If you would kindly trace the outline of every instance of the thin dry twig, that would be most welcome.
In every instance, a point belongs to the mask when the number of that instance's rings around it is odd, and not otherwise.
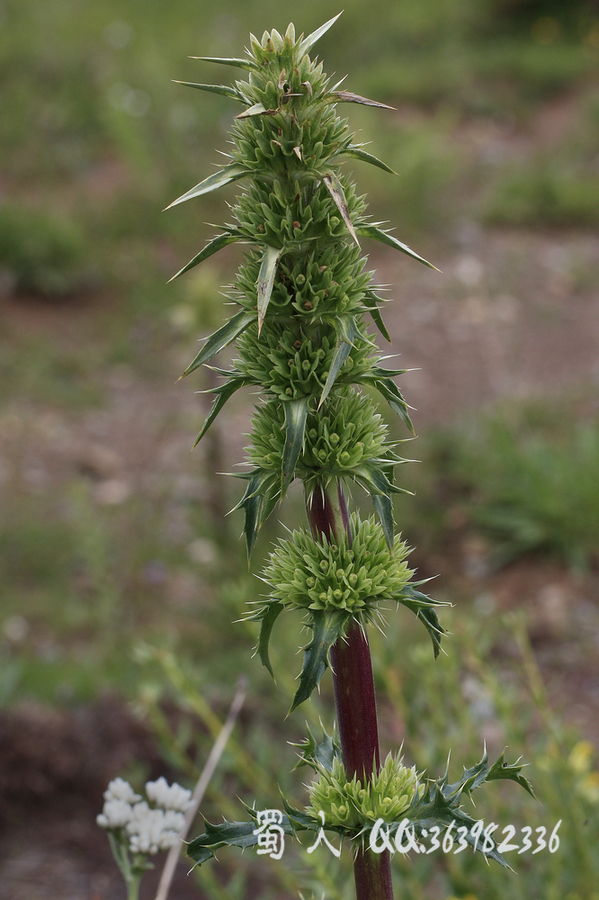
[[[245,700],[245,680],[241,680],[237,692],[232,702],[225,722],[212,748],[192,795],[193,804],[185,815],[185,823],[178,836],[180,840],[170,848],[161,877],[155,900],[167,900],[168,894],[182,847],[206,790],[230,736],[236,720]]]

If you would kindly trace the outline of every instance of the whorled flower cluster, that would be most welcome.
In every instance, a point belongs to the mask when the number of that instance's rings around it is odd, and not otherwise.
[[[106,830],[114,833],[128,844],[129,851],[134,854],[153,855],[161,851],[167,850],[176,843],[185,821],[185,813],[193,804],[191,792],[176,784],[169,785],[163,777],[154,782],[148,782],[145,787],[147,798],[156,805],[151,806],[137,794],[133,790],[130,784],[120,777],[110,782],[104,794],[105,801],[102,813],[97,818],[97,823]]]
[[[283,319],[287,323],[290,315],[299,317],[304,326],[315,324],[335,325],[339,315],[356,315],[363,312],[363,297],[371,279],[371,274],[363,271],[366,261],[357,245],[338,242],[335,246],[319,247],[318,254],[313,247],[306,254],[299,256],[289,255],[282,258],[279,268],[279,276],[274,283],[269,305],[269,315],[275,323]],[[260,252],[254,251],[247,256],[245,264],[240,267],[236,282],[236,290],[232,297],[244,308],[252,310],[256,303],[256,289],[262,258]]]
[[[389,754],[379,773],[373,772],[372,778],[363,782],[355,776],[349,781],[342,763],[336,756],[330,770],[320,765],[318,777],[309,785],[310,804],[305,812],[320,819],[324,816],[324,827],[328,827],[346,830],[347,836],[355,836],[381,818],[386,823],[398,823],[410,806],[418,789],[418,777],[415,767],[409,768],[404,766],[401,759]]]
[[[392,445],[387,441],[388,429],[380,414],[376,413],[370,401],[360,393],[348,387],[336,391],[318,411],[315,402],[308,411],[304,435],[304,445],[299,455],[295,475],[308,485],[315,479],[321,481],[346,476],[351,477],[356,469],[366,461],[385,462]],[[285,437],[284,411],[278,403],[270,402],[259,407],[252,420],[252,443],[247,449],[248,461],[258,468],[280,472],[284,455]]]
[[[280,542],[271,555],[269,564],[264,572],[264,581],[271,587],[270,598],[286,607],[316,610],[339,610],[368,618],[379,601],[394,599],[410,581],[414,573],[405,562],[409,550],[398,534],[394,537],[393,553],[389,548],[381,525],[372,518],[362,521],[355,515],[351,515],[352,542],[345,534],[339,535],[336,543],[331,543],[323,535],[316,541],[307,529],[294,531],[289,539]]]
[[[305,332],[298,320],[289,320],[286,324],[270,322],[264,326],[259,340],[257,326],[252,325],[238,338],[237,347],[240,357],[235,363],[233,373],[245,379],[246,384],[259,386],[268,394],[284,401],[321,396],[334,362],[338,344],[335,332],[310,336]],[[367,336],[362,334],[355,337],[352,347],[336,378],[336,385],[360,382],[363,378],[371,373],[373,367],[372,356],[373,344]]]

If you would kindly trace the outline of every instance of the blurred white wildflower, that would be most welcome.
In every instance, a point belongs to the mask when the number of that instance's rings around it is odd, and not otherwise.
[[[155,854],[161,851],[170,849],[178,839],[178,835],[184,824],[184,817],[182,813],[171,810],[151,809],[146,802],[141,802],[134,807],[132,820],[127,824],[126,829],[129,839],[129,848],[132,853]]]
[[[135,793],[129,783],[119,777],[110,783],[104,795],[105,801],[102,813],[97,818],[97,823],[106,830],[117,833],[116,837],[122,842],[126,842],[131,853],[150,855],[169,849],[177,842],[179,833],[184,826],[185,820],[184,814],[192,804],[191,793],[176,783],[169,785],[164,778],[146,784],[146,795],[156,808],[152,808],[141,796]]]
[[[167,810],[173,810],[183,813],[187,811],[193,804],[191,792],[181,787],[179,784],[175,783],[169,786],[163,776],[154,782],[148,782],[145,787],[147,796],[149,800],[154,801],[157,806]]]

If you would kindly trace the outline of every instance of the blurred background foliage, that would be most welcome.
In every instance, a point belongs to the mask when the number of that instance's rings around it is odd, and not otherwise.
[[[214,375],[173,387],[199,338],[223,321],[222,289],[240,260],[230,251],[166,288],[165,282],[213,233],[207,222],[226,221],[226,191],[162,214],[167,203],[211,172],[235,113],[228,101],[172,84],[172,79],[219,82],[231,74],[187,57],[239,55],[250,34],[289,24],[308,33],[340,10],[334,3],[297,0],[291,15],[275,3],[136,0],[54,1],[0,0],[0,70],[2,81],[0,213],[0,700],[5,707],[32,700],[74,709],[110,689],[132,702],[158,737],[166,766],[191,782],[208,749],[209,710],[224,711],[239,673],[251,683],[241,745],[234,745],[211,789],[207,813],[241,815],[231,797],[277,803],[276,779],[302,800],[301,778],[286,774],[284,739],[302,740],[303,718],[294,717],[282,726],[299,661],[296,655],[299,626],[276,632],[278,691],[249,653],[255,636],[248,625],[230,626],[261,587],[247,572],[237,515],[224,517],[239,497],[238,482],[213,476],[241,461],[249,398],[241,399],[192,455],[188,453],[208,402],[192,393],[215,385]],[[489,410],[415,420],[422,437],[406,454],[423,460],[419,467],[405,467],[405,482],[416,494],[399,502],[398,517],[423,575],[443,574],[432,590],[457,603],[445,656],[435,668],[411,623],[389,611],[390,640],[373,637],[386,749],[405,740],[406,759],[439,775],[450,751],[468,766],[480,757],[483,740],[536,761],[530,776],[544,805],[541,809],[506,789],[497,792],[481,812],[505,824],[562,825],[563,848],[554,856],[518,857],[518,878],[468,859],[427,857],[397,863],[398,898],[595,898],[599,876],[596,839],[599,789],[592,711],[578,712],[577,730],[561,723],[551,706],[569,704],[562,674],[599,692],[590,662],[596,652],[599,539],[599,423],[594,366],[585,383],[549,383],[537,398],[510,399]],[[399,178],[355,166],[373,216],[398,226],[397,236],[451,271],[464,234],[505,234],[518,247],[526,233],[553,244],[567,234],[591,241],[599,219],[599,3],[590,0],[402,0],[357,0],[317,46],[328,72],[347,77],[346,88],[395,106],[395,114],[355,107],[340,110]],[[261,878],[274,897],[314,880],[314,896],[347,896],[333,861],[302,855],[295,866],[304,880],[237,858],[199,876],[207,896],[242,897]],[[577,310],[590,307],[599,287],[597,257],[581,252],[552,270],[551,296]],[[448,295],[478,288],[471,254],[459,284],[449,281]],[[280,527],[275,520],[264,529],[252,567],[255,573]],[[301,520],[301,498],[295,493],[280,515],[289,526]],[[325,686],[312,722],[330,720],[330,697]],[[508,266],[494,287],[499,298],[514,291]],[[403,323],[389,312],[395,349],[403,351]],[[267,769],[259,798],[253,764]],[[416,310],[421,286],[417,281],[406,292]],[[562,315],[561,307],[544,306],[542,320]],[[518,604],[525,618],[504,618]]]

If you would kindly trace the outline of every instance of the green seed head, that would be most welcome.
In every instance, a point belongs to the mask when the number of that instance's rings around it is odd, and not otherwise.
[[[353,470],[368,460],[385,458],[392,446],[388,439],[388,429],[381,416],[375,412],[368,398],[349,387],[336,389],[318,411],[315,403],[310,407],[306,426],[304,446],[298,461],[296,475],[308,484],[326,477],[351,477]],[[282,461],[285,441],[284,408],[280,402],[274,401],[265,404],[258,409],[252,421],[253,429],[251,437],[252,443],[247,449],[249,463],[260,468],[278,471]],[[301,368],[306,371],[321,358],[314,354],[311,362],[307,359],[301,361]]]
[[[323,812],[325,826],[347,829],[348,836],[355,836],[365,827],[371,827],[380,817],[388,824],[399,822],[410,806],[418,789],[418,777],[414,767],[408,768],[403,765],[402,760],[389,754],[378,775],[373,773],[372,780],[366,781],[365,786],[356,776],[348,782],[342,762],[335,757],[331,771],[321,767],[318,776],[309,787],[310,804],[305,812],[319,819]]]
[[[356,514],[351,519],[351,527],[354,538],[350,549],[347,536],[342,535],[335,544],[323,537],[316,542],[307,530],[294,531],[288,540],[281,541],[272,554],[263,576],[270,589],[270,598],[292,608],[342,610],[369,621],[375,609],[381,601],[392,600],[412,578],[413,572],[406,563],[408,549],[399,536],[395,536],[393,556],[387,545],[382,528],[373,518],[361,522]]]

